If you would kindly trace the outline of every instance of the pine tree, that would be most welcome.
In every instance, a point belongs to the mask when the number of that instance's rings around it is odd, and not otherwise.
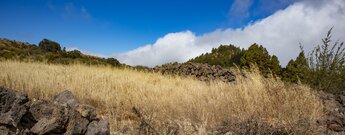
[[[298,83],[299,81],[304,83],[307,82],[308,76],[307,77],[309,69],[307,59],[303,50],[299,53],[299,54],[296,60],[290,60],[283,72],[282,79],[285,81],[289,82]]]
[[[262,73],[262,74],[266,76],[272,73],[275,75],[279,75],[280,73],[280,67],[278,58],[275,56],[273,56],[271,57],[266,49],[262,46],[255,43],[248,48],[248,50],[244,51],[243,55],[240,60],[240,66],[243,67],[248,68],[253,64],[255,64],[259,69]]]
[[[207,63],[205,64],[215,65],[219,65],[223,67],[231,67],[239,64],[239,60],[242,54],[242,50],[239,48],[233,45],[221,45],[217,48],[213,48],[211,52],[203,54],[195,58],[188,61],[188,62]]]
[[[270,67],[269,67],[274,75],[280,75],[281,73],[281,67],[277,56],[273,55],[271,59],[271,63]]]

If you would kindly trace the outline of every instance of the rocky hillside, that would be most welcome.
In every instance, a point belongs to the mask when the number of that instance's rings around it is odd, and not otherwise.
[[[214,65],[212,66],[208,64],[196,63],[186,62],[188,63],[178,64],[179,63],[173,64],[167,64],[160,66],[155,67],[153,70],[157,72],[161,72],[163,74],[176,74],[184,76],[190,76],[195,77],[200,80],[202,81],[219,80],[223,81],[224,82],[230,82],[235,81],[235,77],[234,74],[229,71],[229,70],[218,65]]]
[[[84,104],[80,104],[78,100],[68,91],[61,92],[50,100],[44,100],[28,99],[27,95],[7,88],[0,87],[0,135],[13,135],[17,134],[22,135],[29,135],[36,134],[40,135],[47,134],[60,134],[73,135],[77,134],[79,135],[83,134],[90,135],[106,135],[110,134],[109,123],[105,120],[96,115],[95,107]]]

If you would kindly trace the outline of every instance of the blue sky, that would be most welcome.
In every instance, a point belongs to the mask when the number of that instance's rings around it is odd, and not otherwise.
[[[168,33],[188,30],[192,31],[197,35],[201,35],[219,29],[244,27],[249,23],[267,17],[279,9],[283,9],[295,1],[291,0],[279,0],[275,1],[263,0],[239,0],[235,1],[231,0],[159,0],[93,0],[1,0],[0,3],[0,37],[38,44],[44,37],[58,42],[62,45],[68,48],[77,48],[87,52],[105,56],[109,56],[115,53],[122,53],[156,41],[160,37]]]
[[[254,43],[262,44],[270,53],[277,55],[282,65],[286,65],[289,60],[295,58],[299,52],[299,45],[302,44],[307,52],[319,44],[326,33],[330,28],[334,26],[333,35],[334,40],[345,41],[345,0],[187,0],[79,0],[0,0],[0,37],[37,44],[45,37],[58,42],[69,49],[78,49],[85,53],[107,57],[114,57],[123,63],[131,65],[143,65],[151,67],[169,62],[184,62],[203,53],[208,52],[222,44],[233,44],[242,48],[246,48]]]

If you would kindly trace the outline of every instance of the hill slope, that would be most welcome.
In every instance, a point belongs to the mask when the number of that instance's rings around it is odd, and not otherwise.
[[[114,58],[102,58],[94,56],[84,54],[77,50],[67,51],[65,49],[61,49],[61,47],[59,43],[45,39],[40,42],[38,46],[34,44],[20,42],[12,40],[4,39],[0,39],[0,60],[7,60],[9,59],[13,60],[26,61],[42,61],[50,63],[61,64],[67,64],[78,63],[92,65],[109,65],[118,67],[119,66],[124,66],[119,61]]]

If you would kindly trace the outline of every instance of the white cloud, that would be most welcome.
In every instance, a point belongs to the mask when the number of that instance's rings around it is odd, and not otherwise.
[[[195,44],[197,38],[192,32],[188,31],[183,31],[185,32],[170,33],[159,39],[152,45],[146,45],[142,47],[136,49],[123,54],[117,55],[117,58],[123,62],[130,65],[140,65],[153,66],[164,63],[168,62],[177,61],[184,61],[190,58],[198,55],[206,50],[201,51],[201,48]]]
[[[255,43],[261,44],[268,49],[269,52],[278,56],[282,64],[285,65],[290,59],[295,58],[299,51],[299,42],[303,45],[306,50],[310,50],[317,44],[321,42],[321,40],[329,29],[334,25],[333,38],[334,40],[338,39],[344,42],[345,38],[345,0],[304,0],[306,1],[297,2],[291,5],[286,9],[278,11],[272,15],[266,18],[250,24],[242,29],[219,29],[209,33],[199,36],[197,36],[190,31],[185,31],[173,33],[170,33],[159,39],[154,43],[135,49],[125,53],[114,55],[122,62],[131,65],[140,65],[153,66],[175,61],[180,62],[184,62],[196,56],[209,51],[213,48],[217,47],[221,44],[233,44],[242,48],[246,48],[252,44]]]

